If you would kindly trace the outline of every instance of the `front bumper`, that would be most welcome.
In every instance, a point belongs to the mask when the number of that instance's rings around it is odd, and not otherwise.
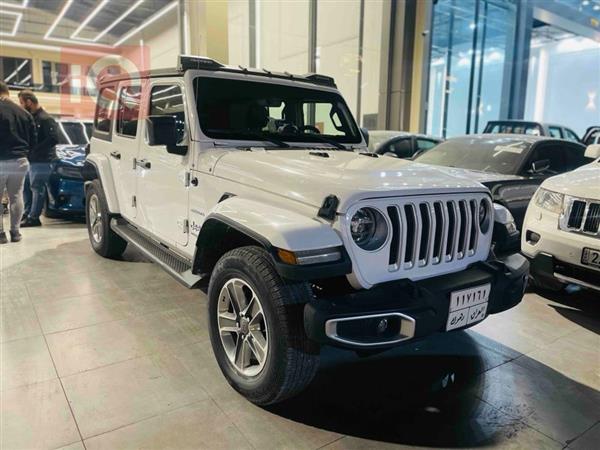
[[[52,212],[76,215],[80,215],[85,213],[85,202],[84,181],[81,179],[64,178],[56,174],[52,174],[48,183],[48,207]]]
[[[592,289],[600,291],[600,271],[585,267],[581,265],[575,265],[568,262],[562,261],[546,253],[538,253],[535,257],[531,258],[531,272],[533,276],[540,276],[543,278],[554,278],[565,283],[572,283]]]
[[[464,271],[415,282],[407,280],[385,283],[368,290],[355,291],[337,296],[319,297],[305,305],[304,314],[304,324],[307,335],[317,342],[345,348],[360,349],[387,348],[445,330],[449,312],[450,295],[452,292],[489,283],[491,287],[486,315],[498,313],[513,307],[521,301],[526,286],[529,264],[526,258],[519,254],[513,254],[497,260],[479,263],[473,265]],[[342,323],[346,320],[342,334],[330,332],[332,322]],[[384,318],[391,328],[378,336],[377,325]],[[360,318],[360,320],[347,320],[352,318]],[[476,325],[472,323],[464,328]]]

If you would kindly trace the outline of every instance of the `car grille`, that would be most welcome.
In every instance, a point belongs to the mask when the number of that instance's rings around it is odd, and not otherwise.
[[[401,278],[419,279],[459,270],[477,261],[487,259],[493,226],[493,207],[488,195],[483,193],[453,194],[435,196],[386,199],[368,201],[355,208],[368,206],[376,208],[387,216],[391,230],[389,240],[383,248],[374,252],[364,251],[353,244],[353,253],[360,270],[369,280],[370,284]],[[480,228],[478,219],[479,205],[484,200],[488,205],[488,218],[485,226]],[[348,214],[347,220],[351,220],[351,214]]]
[[[561,220],[561,229],[568,231],[596,235],[600,234],[600,202],[574,198],[568,198],[566,207],[565,216],[566,220]]]

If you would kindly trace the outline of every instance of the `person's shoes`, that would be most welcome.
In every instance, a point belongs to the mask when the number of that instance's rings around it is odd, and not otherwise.
[[[11,241],[12,243],[18,242],[22,240],[22,236],[20,232],[18,231],[10,231]]]
[[[5,232],[0,232],[0,244],[4,244],[8,243],[8,240]]]
[[[39,219],[26,218],[24,221],[22,221],[20,226],[23,227],[37,227],[42,225],[42,224]]]

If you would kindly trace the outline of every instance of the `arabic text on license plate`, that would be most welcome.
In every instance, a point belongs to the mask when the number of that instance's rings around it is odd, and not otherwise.
[[[475,287],[453,292],[451,294],[448,319],[446,329],[447,331],[463,327],[469,324],[483,320],[486,315],[491,285],[489,284],[479,286]]]

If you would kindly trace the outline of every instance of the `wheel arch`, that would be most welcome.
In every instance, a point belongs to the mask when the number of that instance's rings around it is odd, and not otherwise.
[[[96,179],[99,180],[105,195],[109,212],[112,214],[118,214],[120,211],[114,180],[108,159],[105,155],[97,154],[88,154],[82,170],[82,174],[85,184],[85,190],[87,191],[90,182]]]

